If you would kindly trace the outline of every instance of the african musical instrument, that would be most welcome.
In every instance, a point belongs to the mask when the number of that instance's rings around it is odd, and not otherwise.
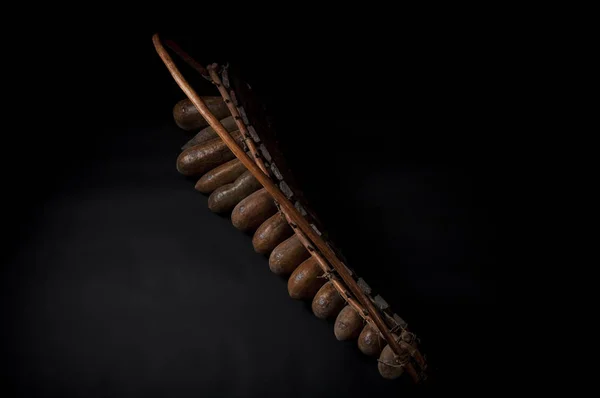
[[[253,91],[228,65],[213,64],[204,67],[171,41],[164,41],[168,47],[215,86],[219,95],[199,95],[184,78],[157,34],[152,37],[155,49],[178,85],[187,96],[174,106],[173,115],[176,124],[183,130],[196,132],[195,136],[184,145],[176,163],[177,170],[183,175],[198,178],[195,189],[208,196],[208,208],[215,213],[229,214],[233,227],[253,235],[252,243],[256,252],[269,256],[268,265],[273,273],[288,276],[288,291],[291,299],[311,301],[314,314],[321,319],[335,319],[334,334],[339,341],[355,339],[361,352],[376,359],[379,372],[385,379],[396,379],[405,372],[417,383],[426,379],[427,364],[418,347],[419,339],[409,329],[407,324],[375,290],[349,266],[341,252],[327,236],[326,230],[295,185],[293,175],[286,165],[285,159],[273,138],[273,132]]]

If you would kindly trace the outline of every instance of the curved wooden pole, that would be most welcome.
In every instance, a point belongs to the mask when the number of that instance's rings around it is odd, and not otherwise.
[[[177,84],[196,107],[200,113],[228,147],[286,212],[289,217],[295,224],[295,228],[300,228],[332,266],[353,294],[366,309],[396,355],[404,351],[399,343],[392,335],[371,300],[365,295],[351,275],[347,268],[337,257],[333,251],[319,235],[312,229],[307,221],[274,183],[246,153],[229,134],[220,122],[210,111],[205,103],[185,79],[176,66],[171,57],[162,45],[158,34],[154,34],[152,39],[156,50]],[[415,382],[420,382],[416,372],[411,372]]]

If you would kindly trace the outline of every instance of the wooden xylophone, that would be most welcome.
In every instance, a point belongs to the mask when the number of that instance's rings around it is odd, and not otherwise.
[[[197,132],[193,138],[183,145],[176,163],[177,170],[185,176],[198,177],[194,189],[208,195],[208,207],[213,213],[230,214],[232,225],[239,230],[253,235],[252,243],[256,252],[269,256],[269,267],[274,274],[289,276],[287,287],[290,297],[297,300],[312,300],[312,311],[319,319],[335,318],[334,333],[339,341],[356,339],[361,352],[377,359],[379,373],[386,379],[396,379],[406,372],[417,384],[426,379],[427,364],[418,347],[419,338],[409,330],[406,322],[391,309],[390,305],[350,268],[340,251],[327,236],[326,230],[306,201],[277,145],[272,125],[252,90],[229,65],[212,64],[205,68],[171,41],[165,41],[165,45],[216,87],[220,96],[199,96],[182,75],[156,33],[153,40],[156,51],[187,98],[177,103],[172,111],[176,124],[183,130]]]

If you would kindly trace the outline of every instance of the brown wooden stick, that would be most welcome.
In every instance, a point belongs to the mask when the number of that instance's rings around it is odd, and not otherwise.
[[[270,176],[270,174],[262,159],[259,155],[256,146],[249,133],[245,124],[243,123],[242,118],[237,108],[232,101],[229,93],[224,86],[215,70],[215,65],[213,64],[208,67],[209,74],[214,84],[216,85],[224,100],[245,140],[246,145],[254,157],[254,160],[265,175]]]
[[[157,33],[153,37],[153,42],[156,50],[177,84],[197,108],[199,112],[216,132],[235,155],[257,179],[296,225],[313,243],[329,262],[348,287],[352,293],[366,309],[396,355],[400,355],[403,349],[393,337],[371,300],[364,294],[345,266],[337,257],[333,251],[319,235],[312,229],[310,225],[258,164],[253,161],[229,134],[219,121],[210,111],[207,106],[184,78],[161,43]],[[416,383],[420,380],[411,364],[408,370]],[[223,84],[217,84],[218,89]]]

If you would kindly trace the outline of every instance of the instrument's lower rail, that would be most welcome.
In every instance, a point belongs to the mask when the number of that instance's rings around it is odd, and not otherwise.
[[[174,51],[217,87],[221,97],[200,97],[183,78],[156,34],[153,39],[156,50],[178,84],[189,98],[176,104],[173,115],[178,126],[187,131],[201,130],[183,146],[177,161],[177,170],[184,175],[200,177],[194,188],[209,195],[208,204],[210,211],[221,213],[231,212],[231,223],[239,230],[253,233],[252,244],[258,253],[269,254],[269,267],[276,274],[289,275],[288,290],[290,297],[300,300],[312,300],[312,310],[316,316],[323,319],[336,317],[334,332],[338,340],[357,339],[360,351],[367,355],[378,358],[378,369],[383,378],[394,379],[407,372],[416,383],[426,379],[426,362],[418,348],[418,339],[408,328],[406,322],[392,311],[388,303],[379,295],[374,294],[370,286],[351,269],[347,267],[340,252],[317,225],[317,221],[303,200],[285,180],[282,165],[276,163],[278,156],[268,149],[269,143],[263,140],[260,128],[255,129],[240,99],[247,97],[247,88],[235,83],[229,76],[227,67],[219,67],[214,64],[205,69],[173,43],[167,43]]]

